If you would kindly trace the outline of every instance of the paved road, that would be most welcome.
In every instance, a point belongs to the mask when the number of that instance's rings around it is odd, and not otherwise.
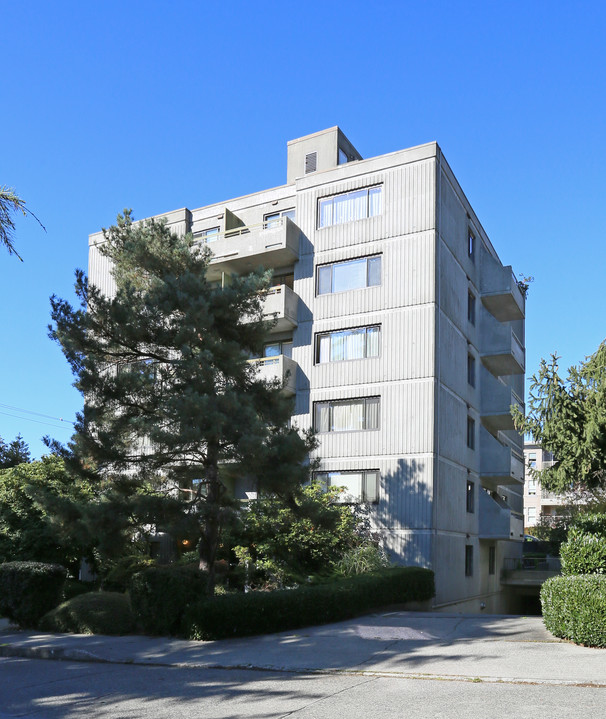
[[[393,677],[188,668],[89,663],[0,658],[0,719],[19,717],[37,719],[240,719],[250,718],[337,719],[429,718],[463,719],[518,719],[522,716],[545,719],[584,719],[606,715],[606,689],[560,685],[516,685],[456,680],[446,681]]]

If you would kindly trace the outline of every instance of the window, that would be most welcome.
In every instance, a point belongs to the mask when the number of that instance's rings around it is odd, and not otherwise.
[[[474,513],[475,509],[475,486],[474,482],[467,480],[466,497],[466,511],[469,513]]]
[[[319,472],[315,474],[315,479],[325,487],[345,487],[344,491],[340,493],[337,499],[337,503],[358,503],[362,502],[373,503],[378,502],[379,470],[361,470],[355,471]]]
[[[531,468],[536,468],[536,463],[537,457],[536,453],[533,452],[528,454],[528,466]]]
[[[474,294],[470,290],[468,293],[468,307],[467,314],[469,323],[475,326],[476,310],[476,299]]]
[[[528,523],[534,523],[536,520],[536,507],[528,507],[527,510],[527,515]]]
[[[316,334],[316,364],[375,357],[379,357],[380,326],[372,326]]]
[[[475,262],[475,256],[476,240],[474,235],[470,228],[468,230],[468,256],[472,262]]]
[[[473,545],[465,545],[465,576],[469,577],[473,576]]]
[[[382,186],[375,186],[340,194],[318,200],[318,228],[326,227],[376,216],[382,214]]]
[[[220,228],[218,227],[214,227],[202,231],[196,234],[196,239],[198,239],[203,243],[209,243],[214,241],[218,239]]]
[[[264,350],[263,357],[277,357],[281,355],[292,358],[292,349],[293,343],[290,339],[289,341],[280,341],[269,343],[264,346]]]
[[[473,450],[475,449],[475,420],[468,416],[467,421],[467,447]]]
[[[295,209],[286,209],[288,210],[279,211],[271,213],[264,215],[264,220],[263,229],[269,229],[273,227],[279,227],[282,223],[282,218],[288,217],[290,219],[294,221],[296,213]]]
[[[529,479],[528,480],[528,495],[536,495],[537,491],[536,479],[535,478],[531,478]]]
[[[340,147],[338,149],[338,165],[345,164],[347,163],[349,159],[347,155],[344,150]]]
[[[334,293],[380,285],[381,281],[381,255],[367,257],[319,266],[317,272],[317,295]]]
[[[475,377],[476,371],[475,367],[476,365],[475,357],[468,353],[467,364],[467,379],[468,383],[471,387],[475,387],[476,383]]]
[[[488,571],[489,575],[494,575],[496,572],[496,546],[489,546],[488,567]]]
[[[334,432],[368,430],[375,430],[379,428],[379,397],[370,397],[344,400],[337,400],[315,403],[314,410],[314,427],[317,432]]]

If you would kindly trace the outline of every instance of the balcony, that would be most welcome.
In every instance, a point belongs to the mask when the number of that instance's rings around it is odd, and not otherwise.
[[[270,320],[274,319],[275,323],[272,328],[272,332],[283,332],[291,330],[297,327],[298,296],[291,288],[286,285],[279,285],[269,289],[264,300],[263,313],[264,317]]]
[[[522,515],[516,513],[498,496],[494,497],[483,490],[479,492],[479,538],[491,540],[523,540],[524,532]]]
[[[482,313],[481,342],[481,358],[485,367],[495,376],[503,376],[515,374],[523,374],[525,370],[525,351],[520,341],[516,336],[510,325],[497,322],[488,313]]]
[[[257,225],[235,227],[216,234],[208,245],[213,250],[207,275],[211,281],[220,280],[223,273],[246,274],[261,266],[265,268],[284,267],[291,265],[299,259],[300,229],[290,218],[285,217],[268,223],[261,223]]]
[[[483,251],[481,261],[481,274],[480,291],[481,301],[489,312],[500,322],[505,322],[523,319],[525,315],[525,300],[510,266],[503,267],[498,260],[486,251]]]
[[[481,401],[481,422],[494,435],[501,430],[513,430],[514,426],[511,411],[511,405],[518,407],[523,412],[524,406],[521,400],[511,387],[498,380],[486,368],[482,367],[480,375]]]
[[[290,358],[282,355],[276,356],[249,360],[250,363],[254,363],[257,367],[258,371],[258,377],[268,381],[279,380],[282,384],[282,391],[289,396],[296,394],[296,385],[297,363]]]
[[[483,486],[495,490],[499,485],[524,484],[524,464],[522,456],[518,457],[510,446],[502,443],[491,434],[485,427],[481,426],[479,443],[480,449],[480,479]]]

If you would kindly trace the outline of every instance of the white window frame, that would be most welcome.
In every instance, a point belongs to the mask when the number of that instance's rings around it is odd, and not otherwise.
[[[336,294],[374,287],[381,286],[382,278],[382,254],[376,254],[367,256],[354,258],[326,264],[318,265],[316,269],[316,295],[321,296],[331,294]],[[366,262],[365,275],[365,284],[341,290],[334,290],[335,284],[335,268],[343,267],[348,264],[360,263]],[[330,290],[320,292],[321,287],[320,276],[330,269]],[[376,263],[378,266],[378,282],[371,284],[371,263]]]
[[[383,211],[383,184],[378,184],[367,187],[357,188],[352,190],[323,197],[318,199],[317,210],[317,229],[321,229],[347,223],[382,215]],[[365,191],[366,193],[366,202],[365,211],[362,216],[352,219],[349,218],[341,220],[335,220],[335,203],[343,200],[350,195],[358,195]],[[373,211],[373,204],[371,201],[372,194],[378,194],[379,198],[378,205],[378,211]],[[330,206],[330,211],[326,211],[326,216],[330,216],[327,222],[323,222],[324,215],[323,208]]]
[[[315,340],[315,364],[329,364],[337,362],[350,361],[365,359],[377,358],[380,356],[381,342],[381,324],[341,329],[326,332],[316,333]],[[356,333],[364,331],[364,353],[362,357],[346,357],[342,359],[333,359],[333,350],[332,337],[345,333]],[[369,330],[377,330],[377,354],[369,355]],[[321,343],[324,338],[330,338],[329,351],[329,359],[321,361]]]
[[[318,401],[314,403],[314,429],[319,434],[337,433],[367,431],[376,431],[380,429],[380,396],[372,396],[370,397],[363,397]],[[361,427],[342,429],[335,429],[334,420],[335,408],[356,404],[361,405],[363,414]],[[328,429],[321,429],[319,419],[320,411],[323,406],[327,407],[328,411]],[[367,426],[371,418],[369,415],[369,406],[376,404],[376,426]]]
[[[342,491],[336,499],[336,503],[343,504],[358,504],[363,503],[376,504],[379,500],[380,473],[378,469],[369,469],[357,470],[349,470],[319,471],[314,474],[314,478],[325,490],[329,487],[340,487],[347,486],[338,481],[345,475],[361,475],[360,495],[356,496]]]

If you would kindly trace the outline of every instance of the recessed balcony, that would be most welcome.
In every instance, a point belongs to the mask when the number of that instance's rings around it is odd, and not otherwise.
[[[494,497],[486,492],[481,490],[479,494],[479,538],[491,540],[523,540],[524,532],[522,515],[513,512],[507,503],[498,496]]]
[[[523,374],[525,370],[525,350],[510,325],[497,322],[486,313],[482,313],[483,315],[481,326],[481,358],[485,367],[495,376],[503,376],[517,374]]]
[[[289,357],[282,355],[249,360],[249,362],[255,364],[258,370],[258,376],[267,381],[279,380],[282,385],[282,391],[288,395],[294,395],[296,392],[296,385],[297,363]]]
[[[481,422],[494,436],[499,431],[511,430],[515,429],[510,407],[515,406],[523,412],[524,406],[522,401],[511,387],[503,383],[486,369],[482,366],[480,375],[481,399]]]
[[[289,217],[284,217],[269,223],[260,223],[256,225],[238,227],[214,234],[208,244],[212,251],[212,257],[209,264],[208,274],[209,280],[220,280],[223,273],[246,274],[261,266],[265,268],[285,267],[293,264],[299,259],[300,229]]]
[[[481,301],[491,314],[500,322],[505,322],[523,319],[525,315],[525,298],[520,289],[517,280],[513,274],[511,266],[502,266],[499,261],[486,251],[482,252],[480,289]]]
[[[524,484],[524,465],[523,458],[518,456],[509,445],[504,444],[494,437],[485,427],[480,426],[480,479],[483,486],[495,490],[499,485]]]

